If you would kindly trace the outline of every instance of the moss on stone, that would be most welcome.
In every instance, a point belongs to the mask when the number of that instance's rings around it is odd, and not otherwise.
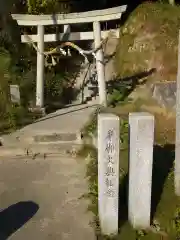
[[[136,74],[148,71],[152,69],[156,69],[156,72],[147,78],[150,80],[157,81],[172,81],[176,80],[177,68],[178,33],[180,26],[180,6],[172,6],[168,4],[154,3],[144,3],[134,10],[120,31],[120,37],[115,58],[115,67],[118,77],[122,78],[132,76]]]

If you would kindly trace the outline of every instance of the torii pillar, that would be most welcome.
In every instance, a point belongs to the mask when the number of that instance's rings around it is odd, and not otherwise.
[[[101,47],[96,53],[96,67],[97,71],[98,83],[99,91],[100,105],[102,105],[105,107],[107,106],[106,87],[105,76],[105,72],[104,57],[103,50]],[[93,26],[94,38],[95,48],[96,48],[100,45],[101,41],[101,31],[100,22],[96,21],[94,23],[93,21]]]

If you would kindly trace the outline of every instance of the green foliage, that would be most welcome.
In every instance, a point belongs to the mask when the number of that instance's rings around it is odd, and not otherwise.
[[[9,105],[7,116],[8,124],[10,128],[14,129],[19,125],[22,120],[22,119],[26,117],[25,110],[22,106],[17,106],[19,105],[11,104],[13,105]]]
[[[114,89],[110,97],[109,98],[109,103],[110,105],[116,103],[120,102],[121,100],[122,102],[123,95],[124,94],[120,91],[116,89]]]
[[[179,239],[180,237],[180,208],[177,208],[176,211],[175,216],[173,220],[174,227],[176,231],[176,238]]]
[[[23,74],[17,74],[15,67],[12,70],[11,66],[11,56],[9,52],[2,48],[0,51],[0,59],[1,63],[0,68],[0,117],[0,131],[2,132],[4,127],[6,130],[7,128],[14,129],[19,126],[22,125],[22,122],[25,122],[29,123],[31,122],[30,118],[27,122],[28,115],[28,111],[27,105],[28,102],[27,97],[30,90],[26,83],[28,82],[30,85],[32,82],[29,78],[27,82],[23,80]],[[11,102],[10,93],[10,89],[9,85],[12,84],[18,84],[20,87],[21,96],[21,101],[22,101],[20,106]],[[25,86],[26,84],[26,88],[25,90]]]
[[[147,233],[143,230],[137,230],[136,233],[136,240],[139,240],[143,238],[141,237],[144,237]]]
[[[70,12],[70,7],[69,0],[64,1],[54,0],[29,0],[27,1],[28,13],[31,14],[49,13],[52,13],[57,12],[62,13],[66,13]]]
[[[48,99],[53,100],[58,100],[58,98],[62,95],[63,87],[63,81],[65,78],[63,77],[65,77],[63,73],[54,74],[54,72],[49,72],[48,74],[48,71],[46,75],[45,86],[45,96],[49,97],[48,98],[47,101]]]
[[[175,0],[158,0],[159,3],[166,4],[168,3],[174,5],[175,4]]]
[[[127,120],[125,119],[121,119],[120,130],[120,135],[121,149],[125,149],[123,150],[127,149],[128,145],[128,141],[129,133],[128,134],[129,130],[129,125]]]
[[[97,118],[98,114],[104,111],[104,108],[102,107],[98,107],[100,108],[97,108],[96,112],[92,114],[92,115],[88,123],[84,128],[85,129],[82,129],[83,136],[88,136],[95,133],[97,128]]]
[[[114,88],[108,99],[108,105],[113,106],[115,106],[120,103],[125,101],[126,97],[128,96],[129,90],[129,86],[124,85],[123,87],[121,84],[121,86]]]

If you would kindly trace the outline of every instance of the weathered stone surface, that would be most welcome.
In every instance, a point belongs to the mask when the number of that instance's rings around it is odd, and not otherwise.
[[[147,82],[172,81],[176,80],[177,70],[177,61],[178,39],[178,34],[180,27],[180,22],[178,21],[180,13],[180,9],[177,5],[173,7],[171,5],[158,3],[153,1],[147,1],[141,4],[134,10],[125,23],[120,29],[120,34],[115,63],[118,75],[121,79],[139,74],[148,72],[150,70],[155,69],[156,71],[146,77]]]
[[[155,98],[160,105],[166,108],[174,109],[175,111],[176,101],[176,83],[175,81],[173,82],[168,82],[160,83],[156,83],[153,88],[153,98]]]
[[[13,103],[17,103],[20,104],[20,93],[19,86],[17,85],[10,85],[10,90],[11,100]]]
[[[61,141],[65,142],[72,141],[76,141],[77,139],[77,134],[75,133],[63,133],[57,134],[59,133],[53,133],[55,134],[47,135],[39,135],[34,137],[34,141],[37,142],[52,142]]]
[[[180,31],[179,33],[179,39],[178,56],[178,63],[177,80],[177,86],[176,103],[176,133],[175,150],[175,165],[174,180],[175,194],[178,196],[180,196],[180,160],[179,162],[180,154]]]
[[[151,200],[152,173],[153,155],[154,128],[154,116],[148,113],[130,113],[129,117],[130,135],[129,171],[129,188],[128,211],[129,209],[128,216],[130,222],[134,228],[148,228],[150,225]]]

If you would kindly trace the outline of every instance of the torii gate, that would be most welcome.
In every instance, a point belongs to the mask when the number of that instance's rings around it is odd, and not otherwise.
[[[37,42],[37,47],[39,51],[37,51],[37,66],[36,89],[36,107],[43,108],[44,106],[44,42],[52,42],[57,41],[57,34],[44,34],[44,26],[53,25],[64,25],[64,33],[60,33],[58,37],[58,41],[62,41],[67,40],[71,41],[80,40],[94,40],[95,49],[99,47],[102,39],[107,37],[108,31],[101,31],[100,22],[103,22],[113,20],[120,19],[122,14],[126,11],[127,5],[101,10],[90,11],[86,12],[64,14],[48,15],[39,15],[17,14],[12,14],[12,18],[17,21],[18,25],[23,26],[37,26],[37,35],[29,35],[27,39],[27,35],[21,35],[21,41],[25,43],[29,42],[29,38],[33,42]],[[105,74],[105,70],[103,62],[103,51],[100,47],[96,52],[96,65],[98,80],[99,96],[100,100],[100,104],[106,106],[107,104],[106,95]],[[93,23],[93,32],[70,32],[70,24],[78,24],[80,23]],[[117,38],[119,35],[119,30],[115,28],[115,34]]]

